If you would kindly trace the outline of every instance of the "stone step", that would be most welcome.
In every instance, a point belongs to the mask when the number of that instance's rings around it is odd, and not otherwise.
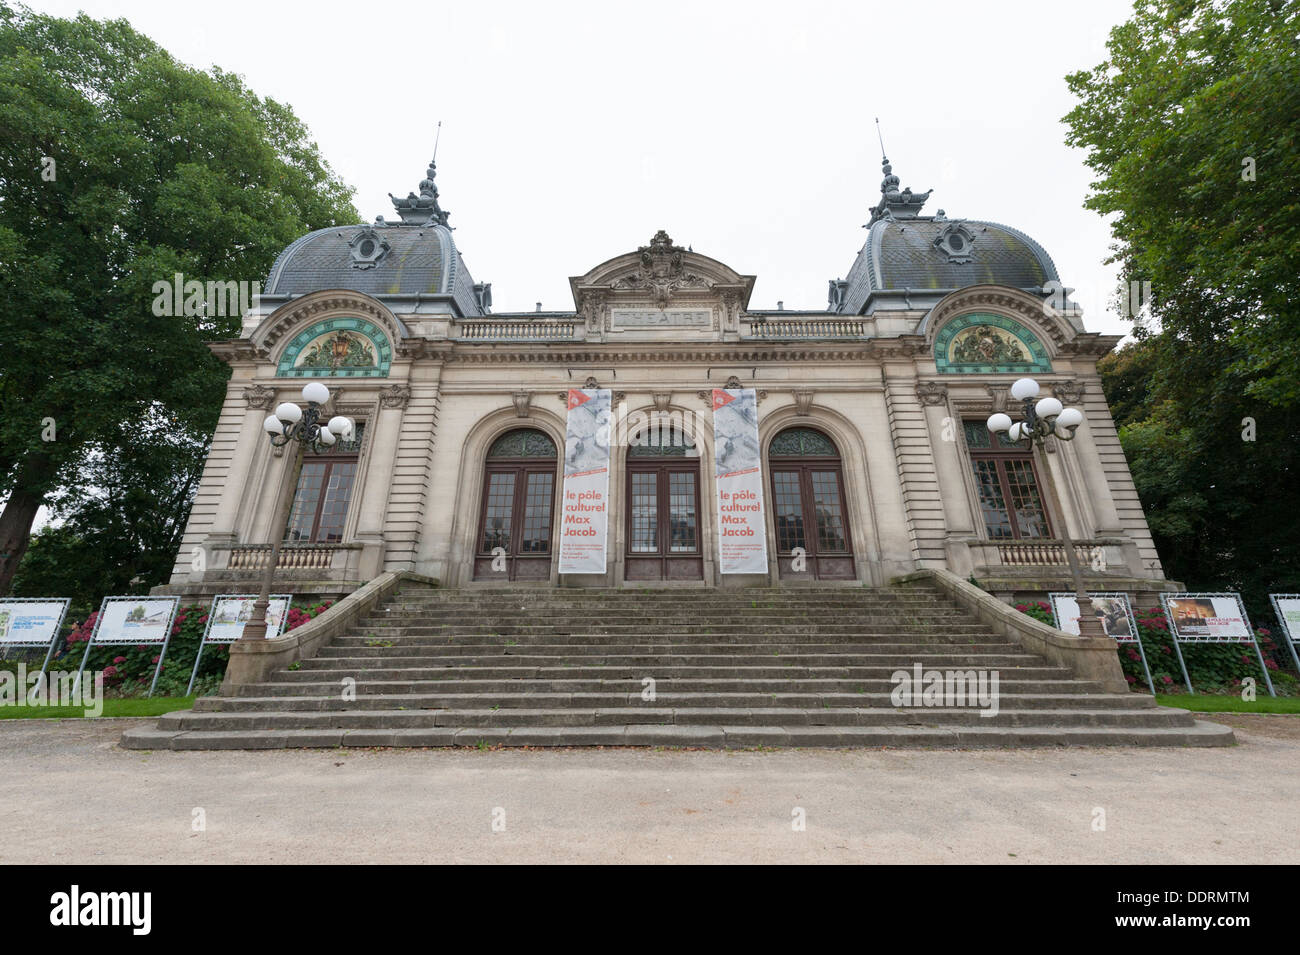
[[[401,637],[511,637],[517,639],[548,639],[556,637],[596,637],[619,641],[654,638],[654,642],[688,642],[692,635],[697,640],[716,638],[727,642],[750,638],[761,643],[794,636],[800,637],[838,639],[858,637],[863,639],[938,636],[954,638],[991,637],[989,629],[972,626],[918,627],[897,626],[886,629],[882,624],[866,627],[851,624],[818,626],[782,625],[765,626],[759,633],[752,627],[735,624],[703,625],[692,631],[685,625],[669,626],[647,626],[632,624],[613,624],[600,627],[574,627],[538,625],[501,626],[447,625],[412,625],[404,627],[367,627],[360,631],[361,638],[380,642]]]
[[[853,666],[910,667],[918,661],[928,668],[970,665],[1023,667],[1042,663],[1041,658],[1022,653],[1013,645],[983,646],[949,645],[935,643],[905,650],[880,647],[883,652],[802,652],[796,647],[759,652],[692,652],[691,648],[665,647],[660,652],[610,653],[607,648],[591,644],[564,650],[547,646],[511,647],[474,645],[458,646],[453,645],[373,647],[327,647],[315,658],[301,661],[302,669],[339,665],[367,666],[383,660],[395,665],[419,665],[435,667],[492,666],[728,666]]]
[[[364,675],[367,680],[402,679],[441,679],[514,681],[581,680],[640,680],[652,676],[656,681],[726,679],[806,680],[811,679],[867,680],[888,681],[900,668],[912,673],[911,668],[870,665],[830,667],[822,666],[771,665],[771,661],[719,666],[677,665],[670,658],[642,667],[620,665],[498,666],[433,665],[422,659],[406,661],[390,658],[346,658],[303,661],[300,669],[278,671],[285,676],[298,678],[314,673],[316,679]],[[991,667],[983,662],[970,665],[960,672],[985,672],[996,670],[1002,678],[1072,680],[1069,669],[1042,665],[1040,660],[1030,658],[1031,665],[1011,668]],[[376,660],[382,661],[382,666],[376,667]]]
[[[663,698],[652,704],[641,700],[639,694],[505,694],[487,698],[473,694],[359,694],[356,699],[345,702],[332,691],[314,695],[303,694],[201,698],[195,701],[195,712],[310,711],[359,711],[370,710],[403,711],[479,709],[550,711],[557,709],[625,709],[635,714],[646,709],[662,708]],[[714,694],[674,695],[671,709],[748,708],[778,715],[783,709],[814,708],[894,709],[893,701],[887,692],[862,694],[804,695],[777,694],[779,699],[810,700],[812,704],[793,703],[788,707],[771,706],[772,695],[758,695],[747,698],[758,702],[737,703],[736,698]],[[999,694],[1000,706],[1016,710],[1052,710],[1057,709],[1128,710],[1153,706],[1149,697],[1139,695],[1066,692],[1019,692]]]
[[[531,692],[477,690],[459,693],[430,683],[400,683],[366,684],[358,682],[355,687],[357,703],[371,697],[399,695],[422,698],[424,708],[563,707],[585,706],[596,708],[645,706],[639,686],[635,691],[606,690],[574,691],[539,690]],[[657,691],[655,704],[683,707],[741,706],[746,707],[841,707],[892,706],[892,701],[887,692],[821,690],[817,691],[746,691],[738,690]],[[261,683],[248,690],[264,697],[290,699],[306,696],[332,700],[339,707],[344,705],[339,685],[335,684],[308,684]],[[1000,693],[1000,698],[1039,697],[1054,704],[1063,699],[1073,700],[1075,705],[1093,695],[1097,688],[1087,685],[1081,688],[1064,681],[1058,684],[1038,683],[1015,688],[1015,692]]]
[[[1163,727],[1040,727],[962,726],[954,727],[655,725],[556,727],[541,726],[348,730],[336,729],[192,731],[163,730],[152,726],[135,728],[123,734],[122,745],[129,749],[256,749],[362,747],[535,747],[636,746],[731,749],[792,747],[989,748],[1075,745],[1182,746],[1223,746],[1235,743],[1230,727],[1195,720],[1191,726]]]
[[[314,712],[253,711],[216,713],[181,711],[160,717],[159,728],[177,730],[288,729],[340,728],[355,729],[497,726],[692,725],[711,724],[734,725],[829,726],[976,725],[1023,727],[1114,726],[1166,727],[1191,724],[1189,713],[1158,707],[1130,710],[1000,710],[989,717],[977,709],[929,708],[905,709],[868,708],[766,709],[721,707],[702,709],[555,709],[402,711],[390,710]]]
[[[364,633],[336,639],[332,646],[351,647],[543,647],[579,644],[604,648],[669,647],[733,647],[738,646],[771,647],[770,651],[781,652],[781,648],[806,646],[840,648],[967,646],[992,643],[992,635],[985,633],[954,634],[949,633],[931,635],[890,633],[872,634],[836,634],[836,639],[811,639],[815,634],[807,634],[809,641],[800,643],[789,634],[744,633],[740,634],[700,634],[692,641],[688,634],[602,634],[574,633],[539,635],[513,634],[457,634],[381,635]]]
[[[685,591],[648,588],[592,592],[533,589],[407,590],[379,606],[310,658],[230,697],[211,697],[123,736],[127,748],[268,748],[322,746],[680,746],[684,747],[841,746],[1224,745],[1234,741],[1228,728],[1194,721],[1185,711],[1159,708],[1145,695],[1110,694],[1004,639],[938,591],[822,588]],[[892,675],[920,664],[926,670],[999,671],[998,713],[987,717],[979,707],[895,707]],[[642,700],[646,676],[655,678],[655,700]]]
[[[574,679],[464,679],[449,671],[446,677],[413,676],[406,678],[363,672],[347,676],[354,679],[357,693],[394,692],[426,692],[452,694],[619,693],[640,695],[644,687],[640,678]],[[888,678],[724,678],[665,678],[656,680],[655,687],[658,694],[748,693],[753,694],[794,693],[823,694],[861,694],[892,691],[896,685]],[[999,679],[999,691],[1040,691],[1073,692],[1076,684],[1068,674],[1060,674],[1057,679],[1045,678],[1016,679],[1006,674]],[[323,683],[319,674],[310,680],[297,680],[298,673],[284,672],[275,675],[274,681],[259,686],[294,687],[311,686],[313,693],[323,694],[340,691],[342,678]]]

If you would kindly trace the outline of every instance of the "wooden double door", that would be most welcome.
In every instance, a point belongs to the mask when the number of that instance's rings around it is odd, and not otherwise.
[[[641,457],[629,454],[627,470],[625,532],[625,579],[641,581],[703,580],[703,556],[700,521],[700,470],[698,457]]]

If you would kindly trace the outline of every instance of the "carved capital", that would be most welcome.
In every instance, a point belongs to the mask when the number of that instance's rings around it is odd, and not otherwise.
[[[944,383],[922,381],[917,383],[916,393],[923,406],[940,406],[946,403],[948,395],[948,388]]]
[[[1006,411],[1009,399],[1009,385],[996,385],[990,384],[985,386],[992,400],[992,410],[996,413]]]
[[[405,409],[411,396],[411,391],[409,387],[404,385],[394,384],[380,393],[380,408],[392,408]]]
[[[274,403],[275,393],[274,389],[257,384],[243,388],[243,397],[249,409],[270,409]]]
[[[1065,405],[1077,405],[1082,401],[1085,391],[1084,386],[1076,380],[1068,379],[1052,383],[1051,386],[1054,396]]]

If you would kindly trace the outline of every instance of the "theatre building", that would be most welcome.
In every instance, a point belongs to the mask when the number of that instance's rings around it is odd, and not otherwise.
[[[862,247],[820,308],[752,310],[746,265],[681,247],[664,230],[598,264],[571,263],[572,308],[557,312],[493,313],[490,286],[471,277],[442,211],[431,165],[416,191],[394,202],[398,220],[320,229],[295,241],[278,256],[237,339],[212,344],[232,375],[169,591],[194,595],[252,589],[267,559],[281,485],[292,478],[292,454],[271,447],[262,423],[280,401],[298,401],[306,381],[324,382],[333,394],[326,412],[355,419],[354,437],[303,460],[280,564],[281,590],[341,595],[387,571],[410,570],[452,587],[593,587],[878,586],[918,568],[945,568],[1007,598],[1067,586],[1061,522],[1088,562],[1091,589],[1140,592],[1168,589],[1095,369],[1119,338],[1087,331],[1045,248],[1013,227],[923,211],[929,196],[901,189],[888,163]],[[612,393],[604,572],[565,574],[557,561],[569,393],[586,387]],[[720,560],[712,392],[729,388],[754,390],[767,565],[762,572],[726,574]],[[1023,376],[1086,416],[1072,443],[1052,439],[1044,457],[1062,504],[1055,514],[1038,458],[989,434],[984,422],[996,410],[1016,411],[1008,386]]]

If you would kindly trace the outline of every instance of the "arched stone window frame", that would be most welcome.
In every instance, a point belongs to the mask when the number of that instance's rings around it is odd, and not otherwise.
[[[451,547],[446,556],[437,558],[444,568],[448,587],[498,586],[494,581],[474,581],[473,562],[478,549],[477,535],[480,523],[480,504],[483,495],[488,452],[497,441],[509,432],[523,428],[542,431],[560,450],[552,507],[552,560],[549,584],[558,583],[558,562],[562,485],[562,451],[565,440],[565,425],[560,416],[541,408],[533,407],[526,421],[521,421],[513,404],[485,413],[465,436],[459,450],[457,483],[454,500],[458,502],[474,502],[469,506],[454,507],[450,536]],[[431,500],[428,507],[444,506]]]

